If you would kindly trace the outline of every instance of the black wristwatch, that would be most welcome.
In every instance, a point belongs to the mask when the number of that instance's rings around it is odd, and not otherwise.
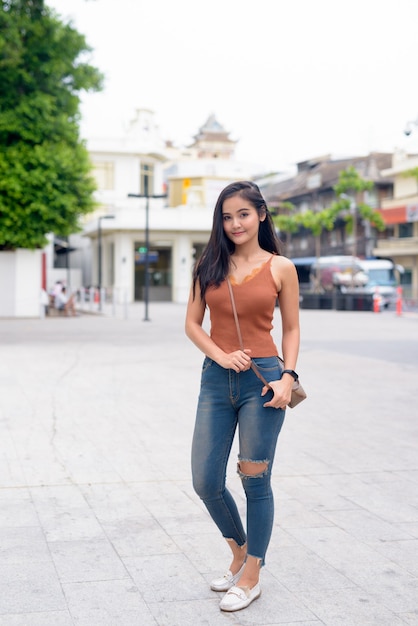
[[[294,370],[290,369],[285,369],[282,371],[282,375],[287,373],[293,377],[294,381],[297,381],[299,377],[297,373]]]

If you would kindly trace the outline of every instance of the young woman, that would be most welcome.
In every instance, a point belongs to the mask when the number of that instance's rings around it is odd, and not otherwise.
[[[241,181],[228,185],[221,193],[214,208],[213,227],[208,244],[195,268],[186,317],[186,334],[205,355],[192,448],[193,485],[232,551],[232,561],[226,575],[211,582],[211,588],[216,591],[227,591],[220,604],[221,611],[233,611],[244,608],[260,595],[259,573],[263,565],[273,526],[274,505],[270,481],[276,444],[296,375],[295,371],[299,345],[299,295],[297,274],[294,265],[280,254],[280,243],[276,235],[272,219],[258,187],[253,182]],[[228,459],[237,426],[239,433],[238,473],[241,478],[247,501],[247,519],[245,532],[235,502],[225,485]],[[272,323],[278,297],[282,322],[282,350],[284,369],[280,363],[277,349],[271,335]],[[232,285],[244,347],[240,348],[227,282],[228,276]],[[202,327],[206,306],[210,312],[211,329],[209,336]],[[250,367],[252,359],[270,385],[265,387]]]

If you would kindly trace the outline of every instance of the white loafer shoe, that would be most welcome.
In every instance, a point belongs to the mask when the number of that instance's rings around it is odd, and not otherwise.
[[[229,589],[220,603],[220,610],[232,612],[245,608],[261,595],[261,589],[258,582],[251,590],[249,587],[241,587],[235,586]]]
[[[210,584],[210,588],[215,591],[227,591],[236,584],[239,580],[243,572],[245,566],[245,562],[238,572],[234,575],[228,570],[222,578],[212,580]]]

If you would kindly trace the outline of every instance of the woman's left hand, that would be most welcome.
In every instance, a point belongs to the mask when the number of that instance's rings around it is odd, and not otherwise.
[[[260,395],[264,397],[270,388],[273,392],[273,398],[262,406],[266,407],[270,407],[278,409],[286,409],[287,406],[291,399],[292,386],[294,381],[290,376],[286,376],[282,379],[269,382],[269,387],[264,386]]]

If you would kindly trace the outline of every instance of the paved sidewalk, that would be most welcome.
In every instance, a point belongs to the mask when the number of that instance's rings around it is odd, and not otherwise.
[[[183,334],[184,306],[164,303],[150,303],[150,322],[144,322],[141,305],[129,307],[129,318],[91,315],[39,320],[0,320],[0,626],[283,626],[394,626],[418,624],[418,316],[302,310],[302,349],[298,368],[310,399],[288,413],[278,446],[273,480],[276,500],[276,522],[262,577],[262,596],[245,611],[224,615],[218,608],[220,594],[210,591],[208,581],[228,566],[228,549],[191,487],[189,456],[202,356]],[[236,449],[235,445],[229,472],[230,484],[244,512],[243,492],[234,470]]]

